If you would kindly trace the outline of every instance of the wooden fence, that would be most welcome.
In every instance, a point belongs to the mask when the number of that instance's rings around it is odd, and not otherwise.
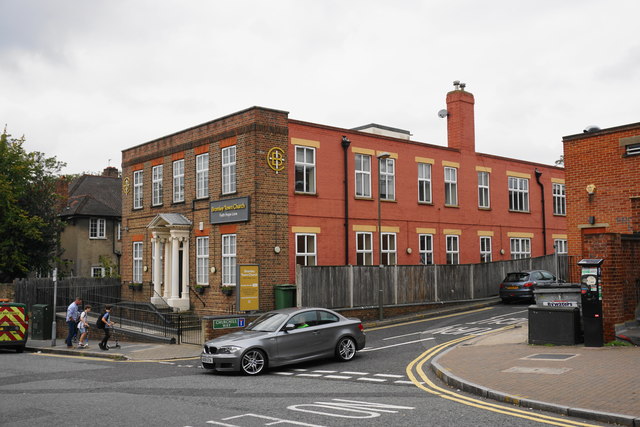
[[[549,255],[541,257],[476,264],[452,265],[433,265],[361,266],[296,266],[297,305],[336,308],[373,307],[379,304],[381,293],[384,305],[403,305],[479,299],[498,295],[500,282],[508,272],[515,271],[541,269],[550,271],[561,280],[569,281],[569,266],[576,260],[565,255]]]

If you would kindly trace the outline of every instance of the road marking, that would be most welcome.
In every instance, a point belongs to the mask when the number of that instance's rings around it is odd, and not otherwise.
[[[342,371],[339,373],[347,375],[368,375],[370,374],[366,372],[362,372],[346,371]]]
[[[309,370],[305,369],[293,369],[293,371],[300,372],[306,372]]]
[[[311,372],[326,374],[332,374],[337,372],[338,371],[330,370],[315,370]]]
[[[398,384],[413,385],[414,383],[412,381],[408,380],[397,380],[399,381],[394,381],[394,383]],[[419,382],[422,384],[424,384],[424,382]]]
[[[275,372],[271,372],[274,374],[279,375],[281,375],[290,376],[295,374],[292,372],[286,372],[279,371]]]
[[[320,374],[313,374],[301,373],[296,375],[296,376],[303,377],[322,377],[322,375]]]
[[[384,379],[376,378],[360,377],[359,379],[358,377],[358,381],[362,381],[377,382],[385,382],[388,380]]]
[[[404,375],[388,374],[374,374],[375,377],[379,377],[394,378],[402,378],[406,377]]]
[[[405,345],[413,344],[416,343],[430,340],[434,340],[436,338],[431,337],[427,338],[418,340],[410,341],[402,343],[394,344],[386,346],[373,348],[366,348],[360,351],[361,352],[367,352],[381,350],[400,346]]]
[[[470,406],[489,411],[529,420],[558,426],[569,427],[581,426],[596,427],[595,425],[539,414],[535,414],[527,410],[523,410],[503,405],[490,403],[482,400],[469,397],[436,385],[429,379],[424,369],[424,365],[440,352],[450,347],[467,340],[473,338],[473,336],[462,336],[428,349],[410,363],[406,368],[407,375],[416,386],[422,390],[442,398]],[[513,326],[507,326],[494,330],[497,332],[515,328]],[[415,375],[420,377],[423,381],[422,384]]]
[[[486,307],[478,309],[464,312],[456,313],[430,318],[412,321],[379,327],[368,328],[364,332],[386,329],[414,324],[447,318],[485,311],[495,309],[494,307]]]
[[[336,379],[349,379],[354,378],[350,376],[334,375],[326,375],[325,378]]]

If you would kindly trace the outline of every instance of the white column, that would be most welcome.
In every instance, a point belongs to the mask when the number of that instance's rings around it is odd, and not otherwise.
[[[164,287],[163,296],[165,300],[169,298],[169,295],[171,283],[171,272],[172,260],[171,256],[172,252],[171,251],[171,247],[170,243],[171,239],[164,239],[164,244],[165,242],[164,249],[165,254],[164,261]]]
[[[162,303],[161,293],[162,273],[163,275],[162,266],[162,255],[161,251],[162,245],[162,239],[155,233],[152,239],[153,247],[154,260],[152,268],[153,286],[154,291],[151,297],[151,303],[157,305]]]
[[[182,289],[181,299],[183,300],[189,301],[189,263],[190,259],[189,254],[189,237],[185,237],[183,240],[182,257],[183,261],[182,284],[183,284]]]
[[[172,236],[171,241],[171,249],[172,253],[171,255],[172,261],[171,270],[171,291],[170,298],[171,300],[179,298],[179,247],[180,242],[178,237]]]

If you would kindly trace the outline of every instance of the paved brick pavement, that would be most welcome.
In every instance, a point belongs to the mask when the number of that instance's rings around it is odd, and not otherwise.
[[[520,401],[521,406],[528,406],[529,401],[538,401],[533,407],[549,409],[560,413],[577,415],[608,422],[616,421],[622,424],[640,426],[640,347],[612,347],[590,348],[582,345],[570,346],[551,346],[529,345],[526,326],[512,330],[479,338],[453,348],[434,360],[433,369],[455,386],[483,395],[505,401]],[[616,414],[622,417],[610,416],[606,414]],[[586,410],[584,415],[578,408]],[[545,401],[550,405],[541,405]]]

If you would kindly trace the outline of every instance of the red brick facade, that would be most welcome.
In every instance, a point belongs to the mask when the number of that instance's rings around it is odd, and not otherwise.
[[[511,259],[510,239],[526,239],[531,242],[530,255],[537,256],[553,252],[554,239],[566,240],[565,214],[554,214],[552,183],[564,183],[564,169],[555,167],[475,152],[473,121],[473,95],[458,88],[447,95],[449,147],[414,142],[401,137],[385,136],[293,120],[285,112],[256,107],[215,120],[123,151],[123,179],[128,178],[123,196],[123,238],[122,277],[126,283],[132,278],[132,235],[143,235],[143,264],[149,268],[143,274],[143,282],[151,282],[151,231],[147,227],[160,213],[180,213],[191,222],[189,242],[189,285],[193,287],[196,273],[195,240],[197,236],[209,236],[209,266],[216,269],[209,274],[209,287],[202,296],[204,306],[194,294],[190,298],[190,308],[206,315],[234,310],[235,299],[221,294],[221,239],[224,234],[237,234],[237,264],[260,264],[261,311],[274,307],[273,285],[295,283],[297,236],[313,236],[306,254],[317,265],[357,264],[356,233],[370,233],[372,263],[377,265],[380,252],[378,220],[382,231],[395,237],[395,255],[397,264],[420,264],[419,235],[431,235],[434,264],[447,263],[446,236],[457,236],[459,263],[480,263],[480,237],[490,237],[492,261]],[[250,221],[220,225],[210,223],[209,216],[210,202],[239,197],[250,197]],[[223,196],[221,188],[221,149],[235,144],[237,152],[237,192]],[[387,152],[394,163],[395,196],[390,200],[378,201],[378,154]],[[209,198],[195,199],[195,155],[209,152]],[[185,203],[171,203],[172,163],[176,158],[185,158]],[[528,207],[519,211],[510,208],[508,177],[516,177],[527,182]],[[355,170],[356,155],[369,156],[369,195],[356,197]],[[164,198],[162,206],[151,206],[151,167],[163,163]],[[422,203],[418,200],[418,164],[431,166],[431,200]],[[456,169],[457,201],[453,204],[445,204],[445,168]],[[478,207],[478,172],[487,172],[489,177],[490,206]],[[143,208],[133,209],[133,173],[143,169]],[[308,176],[296,175],[302,153],[312,156],[312,171]],[[275,147],[281,149],[284,157],[283,169],[268,161]],[[306,178],[314,182],[304,188]],[[543,213],[542,198],[546,200]]]
[[[640,123],[564,137],[564,155],[566,172],[567,216],[569,254],[586,258],[603,258],[603,299],[605,342],[615,338],[615,326],[634,319],[640,291],[640,155],[634,154],[633,147],[640,145]]]

